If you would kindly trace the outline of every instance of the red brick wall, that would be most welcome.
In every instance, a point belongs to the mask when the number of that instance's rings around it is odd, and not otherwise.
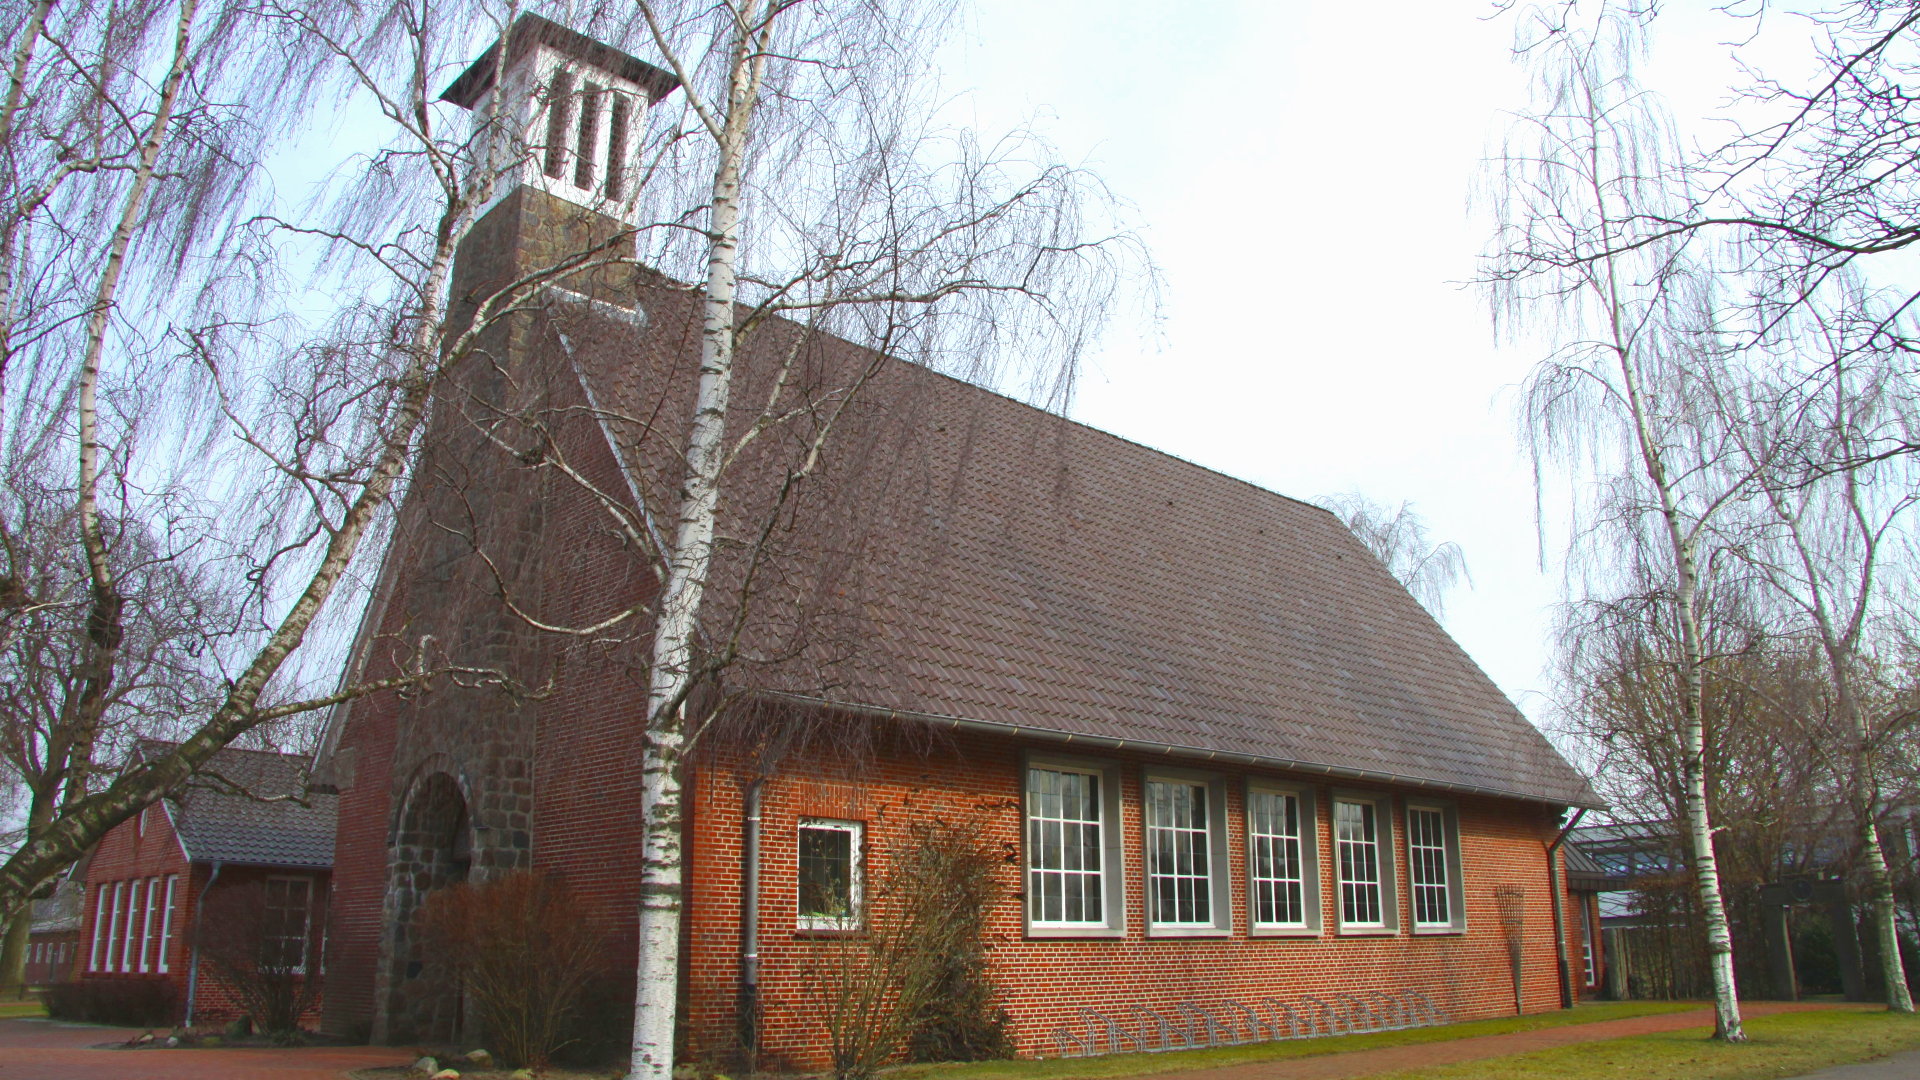
[[[1009,739],[972,737],[929,757],[894,755],[862,768],[857,783],[805,770],[768,782],[764,797],[761,921],[763,1052],[792,1066],[818,1065],[823,1031],[803,973],[831,944],[795,931],[797,818],[822,815],[866,822],[870,875],[883,874],[887,852],[906,840],[908,823],[934,814],[953,821],[981,812],[989,823],[988,839],[1009,854],[1004,874],[1007,897],[993,919],[993,960],[1022,1053],[1057,1053],[1050,1034],[1082,1007],[1118,1012],[1135,1003],[1170,1013],[1179,999],[1205,1005],[1239,999],[1411,988],[1424,992],[1456,1020],[1507,1014],[1514,1010],[1510,966],[1492,889],[1509,882],[1526,888],[1524,998],[1528,1012],[1559,1007],[1544,844],[1554,836],[1554,820],[1546,807],[1481,797],[1458,799],[1468,928],[1464,934],[1440,936],[1337,937],[1332,931],[1333,872],[1328,786],[1317,786],[1318,824],[1325,932],[1314,938],[1253,938],[1247,932],[1241,769],[1216,770],[1226,781],[1234,928],[1228,939],[1151,940],[1145,935],[1139,765],[1167,758],[1093,752],[1088,756],[1121,761],[1128,935],[1122,940],[1030,940],[1024,936],[1019,889],[1021,746]],[[731,1042],[737,973],[741,822],[739,777],[723,768],[702,771],[694,806],[687,1036],[692,1053],[722,1054]],[[1402,818],[1405,792],[1394,792],[1395,872],[1401,927],[1410,925]]]
[[[374,1009],[374,984],[379,955],[388,850],[390,811],[387,782],[394,741],[393,711],[400,707],[397,699],[384,695],[357,703],[341,740],[348,775],[340,777],[335,851],[326,956],[329,986],[321,1022],[324,1031],[345,1037],[366,1038]]]
[[[163,957],[168,968],[167,977],[183,981],[187,954],[187,918],[191,908],[191,886],[186,858],[177,840],[165,804],[156,804],[110,831],[98,845],[88,865],[75,971],[78,978],[158,978]],[[101,895],[107,896],[106,918],[113,919],[114,892],[125,883],[127,897],[132,897],[132,883],[158,881],[161,901],[165,900],[166,878],[175,877],[174,907],[169,925],[155,904],[156,931],[167,930],[167,941],[149,946],[146,974],[140,973],[137,951],[127,973],[120,972],[129,902],[124,900],[122,914],[113,924],[114,943],[103,933],[98,941],[104,955],[95,963],[95,921]],[[135,924],[141,928],[143,944],[147,907],[144,897]]]
[[[1226,781],[1234,931],[1221,940],[1150,940],[1145,936],[1139,766],[1166,758],[1092,751],[1090,757],[1121,761],[1128,936],[1114,941],[1026,940],[1019,891],[1021,742],[989,736],[963,736],[939,751],[887,750],[853,782],[836,767],[794,766],[766,785],[762,881],[762,1050],[772,1065],[820,1065],[822,1031],[807,993],[806,967],[832,944],[794,932],[796,819],[807,815],[866,821],[870,876],[883,873],[886,855],[918,817],[988,814],[992,839],[1015,859],[1004,870],[1008,896],[994,920],[994,960],[1022,1053],[1056,1053],[1051,1032],[1082,1006],[1115,1012],[1134,1002],[1169,1012],[1178,999],[1214,1005],[1222,1000],[1408,988],[1423,991],[1456,1020],[1501,1015],[1514,1009],[1510,968],[1493,892],[1496,884],[1516,883],[1527,889],[1523,1002],[1530,1013],[1560,1006],[1544,848],[1557,829],[1549,808],[1516,801],[1461,796],[1458,803],[1468,929],[1462,935],[1343,938],[1333,934],[1334,864],[1330,839],[1330,786],[1308,777],[1262,774],[1316,785],[1324,933],[1312,939],[1251,938],[1246,931],[1242,769],[1215,769]],[[581,898],[581,910],[606,928],[608,965],[623,973],[632,970],[639,841],[637,716],[643,688],[622,685],[615,666],[575,668],[540,707],[532,821],[534,865],[565,875]],[[734,1044],[740,909],[741,776],[722,764],[690,770],[683,1044],[694,1055],[724,1055]],[[343,792],[328,1029],[371,1015],[369,951],[376,946],[385,876],[385,787],[364,772],[391,739],[392,721],[369,709],[355,718],[363,796]],[[1405,791],[1393,791],[1396,895],[1402,928],[1410,924],[1403,820]],[[1570,960],[1578,963],[1578,908],[1569,904]],[[1033,743],[1030,748],[1058,754],[1059,744]]]

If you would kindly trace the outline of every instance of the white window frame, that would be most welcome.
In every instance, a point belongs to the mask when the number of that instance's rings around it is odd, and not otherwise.
[[[128,882],[123,880],[115,883],[115,889],[113,909],[113,921],[110,925],[106,971],[111,974],[117,970],[124,970],[124,949],[121,944],[124,936],[124,924],[122,917],[125,910]]]
[[[1322,927],[1316,793],[1312,787],[1248,778],[1244,816],[1247,838],[1247,915],[1250,936],[1318,936]],[[1263,837],[1279,838],[1282,834],[1256,834],[1254,807],[1257,798],[1293,798],[1297,808],[1296,817],[1299,881],[1301,893],[1301,919],[1296,922],[1260,922],[1259,892],[1264,881],[1281,881],[1276,878],[1261,879],[1257,874],[1260,856],[1258,845]]]
[[[169,972],[169,949],[172,933],[171,922],[175,903],[178,874],[168,874],[165,879],[166,883],[157,968],[158,973],[165,974]]]
[[[1122,769],[1115,762],[1030,751],[1022,755],[1018,780],[1020,793],[1021,885],[1018,893],[1025,933],[1028,938],[1116,938],[1126,936],[1127,917],[1125,889],[1124,832],[1121,822]],[[1098,895],[1101,901],[1101,919],[1068,922],[1035,919],[1035,875],[1055,868],[1035,866],[1033,770],[1076,773],[1092,777],[1097,781],[1095,796],[1099,819],[1096,823],[1100,859]]]
[[[159,914],[158,899],[158,887],[162,879],[157,876],[146,879],[144,914],[140,938],[140,954],[138,962],[138,971],[143,974],[149,973],[152,967],[152,953],[156,930],[155,917]]]
[[[796,908],[796,930],[817,932],[845,932],[858,930],[864,923],[864,822],[812,817],[798,819],[795,832]],[[848,886],[850,911],[845,917],[798,912],[799,894],[798,882],[800,850],[799,833],[806,830],[846,832],[849,836],[850,865]]]
[[[1399,902],[1395,879],[1397,851],[1391,797],[1380,793],[1335,790],[1333,794],[1330,828],[1330,846],[1335,872],[1335,892],[1333,906],[1339,934],[1353,936],[1381,936],[1399,934]],[[1349,921],[1346,916],[1346,888],[1353,883],[1347,880],[1340,831],[1340,807],[1344,804],[1369,806],[1373,809],[1375,862],[1380,913],[1379,921]]]
[[[1596,934],[1593,912],[1593,899],[1588,893],[1577,894],[1580,898],[1582,935],[1583,945],[1584,987],[1594,987],[1598,985],[1598,970],[1596,962],[1595,938]]]
[[[112,884],[102,884],[97,889],[93,933],[89,957],[88,972],[101,972],[104,959],[102,947],[103,937],[110,941],[110,937],[106,937],[106,932],[112,922],[109,913],[108,896],[112,889]]]
[[[1448,800],[1408,799],[1406,805],[1407,814],[1405,851],[1408,867],[1408,889],[1413,933],[1421,935],[1465,933],[1467,927],[1457,806]],[[1417,884],[1412,817],[1415,813],[1438,814],[1440,823],[1442,847],[1442,865],[1445,876],[1444,888],[1448,918],[1442,922],[1420,920],[1417,890],[1426,886]]]
[[[124,974],[133,973],[136,969],[136,961],[133,954],[138,938],[135,921],[143,909],[142,894],[143,879],[132,879],[129,883],[128,908],[123,930],[123,944],[120,958],[119,971]]]
[[[1225,786],[1217,774],[1156,766],[1142,770],[1141,811],[1142,875],[1147,933],[1148,937],[1222,937],[1232,934],[1231,880],[1227,852]],[[1154,783],[1194,787],[1204,790],[1207,872],[1205,876],[1209,897],[1208,919],[1200,921],[1159,921],[1155,891],[1155,829],[1152,804]]]
[[[318,884],[312,877],[300,875],[272,875],[266,878],[269,888],[274,881],[297,882],[305,885],[305,908],[300,937],[300,961],[291,969],[294,975],[304,975],[311,960],[311,942],[314,914],[314,902]]]

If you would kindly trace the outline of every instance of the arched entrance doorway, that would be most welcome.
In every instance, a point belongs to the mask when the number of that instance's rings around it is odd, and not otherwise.
[[[456,781],[446,773],[433,773],[419,780],[408,795],[396,832],[391,861],[388,910],[392,913],[387,1042],[457,1042],[462,1008],[454,978],[423,938],[422,915],[427,898],[435,890],[467,880],[471,866],[472,834],[466,802]]]

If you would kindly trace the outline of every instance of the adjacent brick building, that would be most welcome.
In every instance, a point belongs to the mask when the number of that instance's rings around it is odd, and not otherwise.
[[[43,986],[65,982],[71,977],[78,950],[83,885],[70,876],[62,879],[50,897],[32,902],[28,950],[24,971],[24,982],[30,986]]]
[[[304,793],[306,757],[230,748],[220,751],[183,794],[160,801],[110,831],[75,869],[74,878],[84,882],[71,978],[86,981],[142,980],[169,983],[179,1022],[217,1025],[240,1014],[234,995],[211,963],[195,963],[205,935],[244,934],[274,955],[287,955],[301,969],[322,955],[334,839],[334,796]],[[206,923],[200,913],[221,892],[247,900],[240,927]],[[135,747],[136,756],[165,745],[148,741]]]
[[[1051,1054],[1086,1034],[1087,1015],[1279,998],[1303,1008],[1413,990],[1458,1019],[1560,1006],[1546,853],[1569,807],[1598,805],[1591,789],[1334,515],[821,332],[775,319],[747,341],[739,358],[733,399],[754,408],[785,393],[831,402],[857,371],[873,371],[817,473],[776,502],[794,442],[782,429],[747,446],[734,466],[704,620],[711,629],[740,624],[743,659],[704,687],[693,713],[718,716],[688,766],[682,1044],[688,1056],[723,1056],[750,1039],[767,1063],[818,1064],[825,1040],[809,979],[864,917],[864,896],[920,822],[970,822],[1004,859],[1005,898],[991,919],[992,962],[1020,1051]],[[380,677],[429,657],[500,671],[537,695],[459,684],[414,697],[371,696],[335,710],[314,774],[340,796],[324,1025],[390,1041],[458,1039],[465,1023],[450,978],[419,938],[419,907],[434,888],[532,866],[563,874],[607,939],[610,968],[632,970],[646,642],[619,620],[654,596],[645,532],[679,481],[675,447],[690,414],[701,320],[697,305],[674,283],[624,264],[565,280],[483,335],[483,354],[440,387],[429,433],[347,676]],[[460,250],[452,297],[466,308],[556,257],[620,233],[623,212],[605,168],[671,81],[640,62],[530,16],[515,26],[495,88],[492,52],[447,93],[485,118],[504,103],[548,144],[482,217]],[[758,839],[758,896],[746,895],[748,838]],[[547,633],[534,624],[611,627],[588,636]],[[1509,939],[1521,949],[1522,987],[1512,984]]]

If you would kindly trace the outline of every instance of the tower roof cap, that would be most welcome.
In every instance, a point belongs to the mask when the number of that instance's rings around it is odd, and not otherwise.
[[[661,99],[679,84],[673,74],[578,32],[536,14],[522,14],[506,36],[508,52],[504,66],[498,59],[500,42],[496,41],[440,95],[440,99],[471,110],[493,85],[498,70],[515,62],[536,45],[545,45],[586,64],[609,71],[640,86],[647,93],[649,105]]]

